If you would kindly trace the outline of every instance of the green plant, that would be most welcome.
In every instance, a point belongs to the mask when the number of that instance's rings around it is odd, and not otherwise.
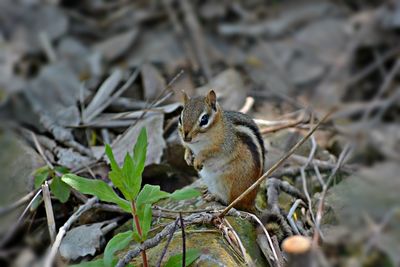
[[[49,176],[52,180],[50,184],[50,189],[53,195],[62,203],[64,203],[68,201],[70,194],[70,188],[67,184],[62,181],[60,176],[56,173],[66,174],[70,171],[66,168],[61,166],[57,166],[52,169],[47,166],[45,166],[36,170],[34,174],[34,186],[37,190],[44,182]]]
[[[102,201],[115,203],[125,211],[132,214],[133,222],[133,229],[116,235],[110,240],[105,248],[103,262],[104,266],[113,266],[115,252],[124,248],[133,240],[140,243],[144,242],[147,238],[151,226],[152,216],[152,204],[162,199],[169,198],[177,200],[181,200],[194,197],[199,195],[198,191],[194,189],[181,189],[171,193],[162,191],[159,186],[145,184],[141,190],[142,178],[142,174],[145,164],[147,148],[147,136],[146,129],[142,128],[134,148],[133,155],[126,154],[122,167],[119,166],[114,157],[111,147],[106,145],[105,152],[110,162],[111,168],[109,175],[110,179],[116,188],[120,190],[124,198],[119,197],[113,189],[113,188],[103,181],[84,178],[73,174],[66,174],[62,176],[62,181],[79,191],[83,193],[96,196]],[[147,266],[147,260],[146,251],[142,251],[143,266]]]

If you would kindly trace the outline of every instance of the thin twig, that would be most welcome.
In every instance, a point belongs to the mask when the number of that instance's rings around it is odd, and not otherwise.
[[[160,257],[156,265],[158,267],[160,267],[163,259],[167,251],[169,245],[173,237],[177,227],[179,218],[178,220],[177,218],[175,221],[174,227],[170,234],[164,247]]]
[[[251,219],[258,224],[267,238],[270,248],[273,253],[273,255],[278,267],[282,266],[281,265],[276,251],[270,235],[269,234],[267,230],[263,224],[256,215],[246,212],[240,212],[250,216]]]
[[[1,207],[0,210],[0,216],[2,216],[15,209],[21,206],[30,201],[35,194],[37,194],[37,190],[34,190],[30,192],[29,193],[18,200],[5,207]]]
[[[90,121],[92,120],[108,107],[111,103],[121,95],[131,86],[138,76],[140,72],[140,68],[137,68],[121,88],[111,96],[95,110],[91,113],[87,115],[85,121]]]
[[[203,35],[202,28],[193,9],[191,1],[179,0],[180,4],[184,13],[184,19],[191,36],[192,42],[197,59],[201,66],[203,72],[208,82],[212,79],[212,71],[206,49],[206,41]]]
[[[240,108],[239,112],[244,113],[248,113],[254,104],[255,101],[253,97],[246,97],[245,103],[241,109]]]
[[[296,224],[293,219],[293,216],[299,204],[303,202],[301,199],[297,199],[292,206],[289,211],[287,218],[292,228],[297,235],[301,234],[300,233],[298,228]]]
[[[221,217],[225,216],[230,209],[231,209],[247,195],[254,190],[268,177],[286,161],[304,142],[314,133],[317,129],[335,110],[336,109],[332,109],[306,134],[302,139],[298,142],[282,157],[265,173],[251,186],[239,196],[224,209],[219,216],[220,217]]]
[[[25,215],[29,210],[31,206],[41,193],[43,189],[39,189],[29,203],[20,216],[17,221],[17,222],[12,225],[12,227],[5,235],[0,241],[0,248],[4,246],[9,240],[18,228],[20,225]]]
[[[40,43],[43,49],[48,60],[53,63],[57,61],[57,57],[54,49],[47,33],[43,31],[41,31],[38,36],[39,38]]]
[[[245,248],[239,236],[232,226],[229,222],[229,221],[224,218],[223,217],[222,222],[222,224],[218,227],[222,230],[227,241],[232,247],[244,260],[246,264],[246,266],[253,266],[254,264],[251,258],[249,258]]]
[[[35,145],[37,150],[45,162],[51,170],[54,170],[54,166],[53,165],[47,158],[44,153],[42,148],[39,142],[35,133],[31,131],[30,131],[32,138],[33,141]]]
[[[306,162],[302,167],[300,171],[302,180],[303,190],[306,197],[307,198],[308,208],[311,215],[311,217],[314,223],[315,223],[315,216],[312,210],[312,201],[310,195],[308,191],[306,178],[305,171],[306,168],[310,163],[313,159],[316,152],[317,146],[317,144],[314,137],[312,136],[311,135],[312,147],[310,151],[309,156]],[[317,228],[318,231],[321,231],[319,230],[321,229]]]
[[[352,146],[348,143],[347,143],[340,155],[335,168],[332,171],[326,183],[324,184],[322,194],[321,192],[321,197],[319,201],[316,218],[315,225],[316,226],[318,230],[319,228],[323,213],[325,197],[326,197],[327,191],[335,176],[337,172],[338,171],[348,155],[351,151],[352,150]],[[313,239],[313,243],[314,245],[318,244],[319,239],[321,232],[319,231],[315,231],[314,234]]]
[[[62,240],[64,236],[74,222],[78,220],[83,213],[93,207],[93,205],[98,201],[97,197],[91,197],[85,204],[80,206],[78,210],[70,217],[60,229],[52,246],[50,252],[46,258],[44,264],[45,267],[52,267],[53,265],[54,258],[55,258]]]
[[[174,8],[172,8],[171,0],[163,0],[162,3],[167,12],[168,16],[172,23],[173,28],[175,32],[176,37],[180,40],[184,50],[191,66],[193,70],[197,71],[199,69],[199,65],[196,58],[186,37],[186,35],[178,19],[177,12]]]
[[[207,212],[211,212],[216,210],[214,209],[203,209],[187,210],[177,210],[167,209],[156,205],[152,207],[155,209],[157,209],[161,211],[173,213],[192,213]]]
[[[300,124],[305,123],[305,121],[303,117],[302,116],[297,119],[293,121],[289,121],[288,123],[275,126],[267,127],[269,128],[264,128],[260,130],[261,134],[263,134],[272,133],[283,129],[295,127],[299,125]]]
[[[117,263],[116,267],[122,267],[129,263],[132,259],[139,255],[142,250],[146,250],[156,246],[160,241],[173,232],[174,228],[175,222],[172,222],[164,227],[161,231],[152,238],[148,239],[138,246],[131,250],[122,258]],[[211,221],[215,218],[213,214],[207,213],[198,213],[187,216],[184,220],[186,225],[199,224],[211,224]]]
[[[185,229],[184,222],[182,217],[182,213],[179,213],[179,217],[181,229],[182,235],[182,267],[185,267],[186,265],[186,244]]]
[[[52,206],[51,201],[50,193],[48,183],[46,180],[45,182],[42,186],[43,198],[44,201],[46,214],[49,232],[51,243],[54,243],[56,234],[56,228],[53,210]]]
[[[398,59],[388,74],[385,78],[377,93],[373,98],[372,101],[379,99],[383,95],[385,94],[390,87],[400,68],[400,60]],[[369,108],[366,109],[361,120],[364,122],[367,121],[367,120],[370,115],[372,111],[372,109],[370,105]]]

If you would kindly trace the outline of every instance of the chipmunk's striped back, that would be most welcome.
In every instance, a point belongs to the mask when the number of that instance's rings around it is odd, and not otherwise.
[[[262,173],[264,164],[265,152],[264,143],[260,133],[258,127],[251,118],[247,115],[239,112],[233,111],[223,111],[224,115],[228,122],[232,124],[234,129],[237,133],[237,137],[246,145],[251,152],[251,153],[257,169],[258,168]]]

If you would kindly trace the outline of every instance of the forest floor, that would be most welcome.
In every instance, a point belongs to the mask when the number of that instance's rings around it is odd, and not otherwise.
[[[0,266],[40,266],[51,258],[60,266],[91,259],[102,254],[107,243],[129,219],[129,214],[91,198],[70,187],[61,178],[63,174],[70,173],[110,183],[108,162],[104,155],[105,144],[111,145],[117,163],[121,165],[127,152],[131,153],[142,128],[147,128],[148,147],[142,184],[160,185],[162,190],[172,192],[197,181],[197,173],[185,163],[177,129],[182,89],[189,95],[203,95],[210,89],[215,89],[222,108],[244,112],[254,118],[260,129],[266,146],[266,171],[284,155],[331,110],[335,110],[293,155],[262,184],[257,205],[269,215],[261,218],[274,245],[257,243],[271,266],[291,265],[290,255],[282,246],[283,239],[294,234],[307,237],[312,245],[311,263],[320,266],[400,266],[400,1],[309,0],[295,1],[187,1],[183,0],[127,1],[2,0],[0,4],[0,162]],[[88,227],[83,234],[92,242],[69,244],[80,248],[78,254],[58,253],[60,246],[68,246],[64,235],[82,226]],[[268,228],[273,220],[283,230],[275,232]],[[153,209],[153,228],[159,226]],[[168,216],[161,207],[157,214]],[[249,261],[241,249],[243,261]],[[199,220],[193,215],[187,215],[194,221]]]

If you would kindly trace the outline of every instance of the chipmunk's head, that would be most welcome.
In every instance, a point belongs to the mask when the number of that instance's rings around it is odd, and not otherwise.
[[[179,118],[179,133],[184,143],[191,144],[200,143],[206,141],[210,138],[203,134],[212,129],[216,122],[220,119],[221,109],[217,101],[216,95],[214,91],[210,90],[205,97],[199,97],[189,98],[186,93],[183,93],[183,97],[184,107]]]

